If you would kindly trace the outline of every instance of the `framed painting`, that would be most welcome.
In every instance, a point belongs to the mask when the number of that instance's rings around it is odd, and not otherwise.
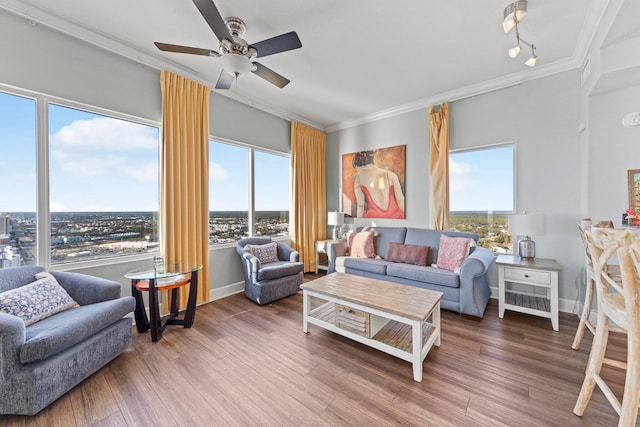
[[[406,145],[395,146],[346,154],[342,154],[342,210],[346,216],[368,218],[388,218],[405,219],[405,159]]]
[[[629,206],[637,215],[640,214],[640,169],[633,169],[628,171],[628,190]]]

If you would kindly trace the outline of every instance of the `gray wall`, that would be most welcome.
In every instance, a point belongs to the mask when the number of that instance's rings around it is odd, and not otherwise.
[[[576,233],[576,224],[580,217],[580,138],[578,133],[580,80],[578,71],[571,71],[540,79],[521,85],[450,103],[450,149],[471,148],[513,141],[516,148],[516,209],[545,213],[545,234],[534,238],[537,244],[537,256],[544,258],[555,258],[562,266],[559,294],[569,306],[577,296],[575,281],[579,277],[582,266],[581,244]],[[395,225],[427,228],[428,224],[427,172],[428,156],[427,123],[426,110],[419,110],[398,116],[330,133],[328,138],[327,175],[328,208],[339,207],[340,154],[392,145],[407,144],[406,159],[406,220],[374,220],[379,225]],[[492,287],[497,287],[497,274],[494,270],[490,276]],[[371,220],[355,219],[355,225],[369,224]]]
[[[160,71],[112,53],[41,25],[31,25],[28,20],[0,9],[0,27],[3,33],[10,36],[0,38],[0,50],[3,56],[0,68],[0,84],[101,108],[160,123],[161,113]],[[218,94],[212,92],[210,132],[214,136],[283,153],[290,153],[290,122]],[[210,282],[213,293],[223,294],[230,290],[237,289],[243,280],[242,267],[234,247],[211,249],[210,254]],[[148,260],[105,265],[97,267],[79,266],[65,266],[65,268],[116,280],[123,284],[123,294],[130,294],[129,284],[123,277],[125,271],[152,263]]]
[[[621,214],[628,208],[627,169],[640,169],[640,128],[625,128],[621,123],[622,117],[631,112],[640,111],[640,86],[635,86],[605,94],[592,96],[589,101],[589,110],[590,124],[588,130],[588,183],[589,187],[588,196],[588,214],[595,220],[612,219],[618,227],[621,221]]]

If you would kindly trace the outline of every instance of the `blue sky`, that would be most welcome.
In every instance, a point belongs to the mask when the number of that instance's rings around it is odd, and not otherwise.
[[[158,211],[158,128],[102,116],[52,104],[49,108],[49,163],[51,211]],[[0,93],[0,182],[5,183],[0,202],[0,212],[36,211],[36,191],[35,100]],[[249,201],[248,190],[248,148],[212,143],[210,157],[210,210],[247,210]],[[256,151],[256,210],[287,210],[289,203],[289,158]]]
[[[56,105],[49,105],[49,141],[50,203],[52,211],[158,211],[158,128],[102,116]],[[36,197],[35,100],[0,93],[0,182],[4,183],[0,203],[0,212],[36,211]],[[451,210],[513,210],[513,147],[452,153],[450,160]],[[215,142],[210,145],[210,210],[247,211],[249,203],[248,176],[248,148]],[[262,152],[255,152],[255,196],[256,210],[287,210],[289,205],[289,158]]]
[[[450,171],[450,211],[456,211],[496,210],[513,211],[513,146],[504,146],[503,147],[479,150],[451,153],[449,165]]]

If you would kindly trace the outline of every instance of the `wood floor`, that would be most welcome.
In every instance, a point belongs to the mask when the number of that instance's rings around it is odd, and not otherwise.
[[[138,334],[134,328],[132,345],[127,351],[34,417],[0,416],[2,426],[277,426],[325,426],[329,425],[372,426],[404,425],[411,426],[617,426],[617,415],[597,388],[583,418],[577,417],[572,412],[583,377],[592,337],[587,333],[579,351],[571,350],[571,344],[577,325],[577,317],[566,313],[560,314],[560,332],[553,332],[549,320],[507,311],[504,319],[497,319],[497,300],[491,300],[483,319],[466,318],[447,311],[442,312],[442,347],[432,349],[425,360],[423,382],[413,382],[411,364],[311,325],[309,334],[302,333],[302,297],[300,293],[266,306],[258,306],[239,294],[198,307],[194,328],[169,327],[160,342],[152,343],[149,334]],[[626,344],[624,338],[613,334],[607,356],[624,358]],[[613,391],[620,396],[625,376],[620,371],[604,367],[605,377],[613,381]]]

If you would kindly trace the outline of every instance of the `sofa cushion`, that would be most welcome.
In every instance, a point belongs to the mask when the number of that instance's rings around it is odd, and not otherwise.
[[[86,339],[101,330],[114,323],[134,310],[135,304],[133,297],[124,297],[117,299],[91,304],[64,311],[42,320],[26,328],[26,340],[20,351],[20,363],[29,363],[45,359],[62,351]]]
[[[461,237],[450,237],[445,235],[441,235],[437,263],[437,267],[458,273],[464,261],[469,254],[472,239]]]
[[[244,247],[247,252],[257,257],[261,264],[265,264],[279,261],[277,254],[277,242],[272,242],[267,244],[261,245],[256,245],[248,244]]]
[[[428,246],[430,247],[427,265],[433,264],[437,262],[438,250],[439,250],[440,238],[443,235],[451,237],[461,237],[470,238],[477,242],[478,235],[473,233],[467,233],[452,231],[444,231],[428,229],[412,228],[407,228],[405,241],[401,243]]]
[[[78,306],[77,302],[71,298],[64,288],[58,283],[54,277],[47,273],[43,276],[36,275],[37,280],[29,284],[0,293],[0,311],[19,317],[23,320],[26,327],[62,311]]]
[[[392,263],[378,258],[374,259],[370,258],[359,258],[347,257],[344,261],[345,269],[354,269],[368,272],[381,275],[385,275],[387,266]]]
[[[293,275],[303,271],[303,263],[299,262],[279,261],[266,264],[267,265],[262,265],[258,272],[258,281],[266,280],[270,280],[282,277]]]
[[[419,282],[429,283],[456,288],[460,286],[459,275],[451,271],[438,268],[418,266],[409,264],[394,263],[387,266],[387,270],[386,271],[388,276],[397,277]]]
[[[391,242],[387,245],[386,256],[385,260],[392,262],[404,263],[422,266],[427,266],[427,259],[429,250],[429,246],[407,245]]]
[[[397,243],[405,243],[405,236],[407,228],[403,227],[375,227],[376,236],[374,238],[374,246],[377,254],[383,258],[386,258],[386,253],[388,246],[388,244],[392,242]]]
[[[373,245],[374,231],[363,231],[359,232],[349,232],[345,235],[349,248],[349,256],[360,258],[374,258],[377,256]]]

